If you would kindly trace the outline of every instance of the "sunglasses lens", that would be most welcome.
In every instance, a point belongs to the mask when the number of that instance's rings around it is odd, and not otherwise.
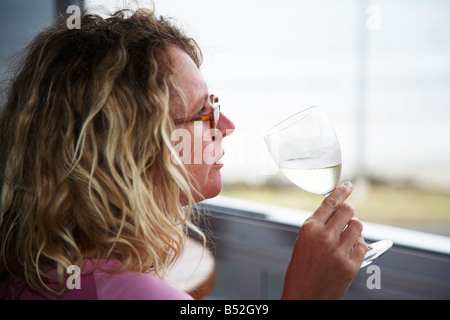
[[[217,136],[218,130],[218,125],[220,114],[220,106],[218,103],[218,98],[216,97],[214,97],[214,104],[213,102],[214,110],[214,115],[213,113],[214,119],[214,125],[215,133],[214,131],[215,136]]]

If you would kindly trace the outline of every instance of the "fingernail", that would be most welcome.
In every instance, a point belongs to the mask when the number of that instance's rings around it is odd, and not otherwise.
[[[348,189],[352,189],[353,187],[352,183],[350,182],[345,182],[344,184]]]

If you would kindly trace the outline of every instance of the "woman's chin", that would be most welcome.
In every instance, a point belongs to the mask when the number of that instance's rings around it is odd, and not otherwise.
[[[192,190],[192,195],[194,203],[200,202],[209,199],[213,198],[220,194],[222,190],[222,181],[221,176],[218,171],[217,174],[206,181],[203,184],[195,186],[195,190]],[[180,201],[181,205],[185,206],[189,203],[185,194],[180,196]]]

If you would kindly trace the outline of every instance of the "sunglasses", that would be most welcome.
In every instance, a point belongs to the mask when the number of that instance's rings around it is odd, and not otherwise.
[[[213,107],[213,109],[211,113],[207,115],[198,115],[186,118],[173,120],[175,124],[182,124],[190,122],[201,121],[209,121],[210,125],[210,129],[214,129],[214,139],[217,135],[218,127],[218,123],[220,115],[220,108],[219,101],[218,97],[217,97],[212,94],[209,97],[211,103]]]

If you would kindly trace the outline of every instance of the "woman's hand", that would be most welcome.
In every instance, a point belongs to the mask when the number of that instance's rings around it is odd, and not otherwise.
[[[363,241],[361,234],[363,227],[360,221],[354,218],[354,206],[344,200],[349,196],[353,189],[351,183],[344,183],[336,188],[329,196],[325,198],[321,206],[316,210],[312,216],[305,221],[296,240],[292,256],[286,272],[282,299],[338,299],[344,295],[360,268],[367,249]]]

